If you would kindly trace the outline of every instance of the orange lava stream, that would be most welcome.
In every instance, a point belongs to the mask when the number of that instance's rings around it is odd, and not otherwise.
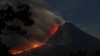
[[[50,32],[50,36],[52,36],[55,32],[56,34],[57,29],[58,31],[58,26],[53,26],[53,27]]]
[[[13,55],[19,54],[26,51],[30,51],[29,50],[38,48],[44,45],[46,43],[41,43],[37,42],[39,43],[34,43],[30,45],[27,47],[23,47],[20,49],[12,49],[8,51]]]
[[[13,49],[9,50],[9,54],[10,53],[13,55],[19,54],[26,51],[30,51],[29,50],[38,48],[44,45],[45,45],[48,40],[48,38],[43,42],[45,43],[41,43],[39,42],[33,43],[27,47],[23,47],[20,49],[15,50],[17,49]],[[51,29],[50,34],[51,37],[58,29],[58,28],[59,27],[55,26]]]

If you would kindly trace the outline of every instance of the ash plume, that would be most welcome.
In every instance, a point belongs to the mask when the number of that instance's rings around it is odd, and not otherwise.
[[[64,24],[65,22],[62,18],[62,17],[53,12],[47,8],[45,2],[42,0],[22,0],[24,1],[19,0],[19,1],[17,0],[7,0],[7,2],[3,1],[1,2],[4,2],[0,4],[2,6],[0,7],[4,7],[2,5],[6,6],[5,5],[7,4],[11,6],[12,6],[13,10],[16,12],[24,11],[20,13],[22,13],[22,14],[18,13],[20,14],[18,18],[15,18],[12,20],[9,20],[9,18],[7,19],[10,21],[5,22],[5,24],[8,26],[1,30],[3,33],[1,35],[2,42],[8,46],[9,46],[16,49],[20,49],[20,47],[25,46],[27,46],[31,44],[31,43],[38,42],[45,42],[48,37],[49,39],[50,35],[51,30],[52,32],[53,27],[57,26],[58,27]],[[21,8],[20,4],[21,5],[28,5],[30,14],[32,15],[28,17],[30,18],[28,18],[24,15],[26,12],[26,14],[28,13],[23,10],[26,9],[22,6],[24,8]],[[15,31],[11,31],[6,28],[9,28],[7,27],[9,26],[11,26],[15,27],[14,29],[18,27],[20,28]],[[19,6],[20,10],[15,7]],[[24,31],[25,34],[20,34]],[[15,16],[18,14],[15,13],[14,17]],[[18,1],[19,3],[15,3],[15,1],[17,2]],[[22,32],[18,32],[18,30],[20,31]],[[14,28],[10,29],[12,30]],[[6,34],[3,34],[4,33]]]

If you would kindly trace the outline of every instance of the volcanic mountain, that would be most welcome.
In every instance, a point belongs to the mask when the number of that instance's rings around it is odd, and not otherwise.
[[[80,51],[80,50],[84,51],[88,51],[90,53],[97,51],[95,50],[100,50],[100,40],[95,37],[92,36],[87,33],[85,33],[85,32],[81,30],[77,27],[71,23],[66,22],[65,24],[60,27],[59,28],[57,32],[48,40],[47,44],[40,48],[36,50],[32,50],[31,55],[30,56],[32,55],[32,56],[36,55],[34,56],[66,56],[67,55],[68,56],[68,53],[72,52],[76,53]],[[30,53],[24,54],[26,53],[18,55],[19,56],[29,56],[29,54]]]

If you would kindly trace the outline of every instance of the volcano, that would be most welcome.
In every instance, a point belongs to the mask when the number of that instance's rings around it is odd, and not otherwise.
[[[59,28],[57,32],[51,37],[45,45],[40,48],[36,50],[31,50],[31,52],[29,52],[20,54],[17,56],[66,56],[67,55],[68,56],[68,53],[71,52],[77,53],[77,52],[81,50],[84,51],[88,51],[90,54],[96,51],[96,50],[100,50],[100,39],[97,39],[97,38],[90,35],[91,34],[85,33],[85,32],[81,30],[73,24],[68,22],[65,23],[65,24],[60,27]],[[31,53],[31,55],[29,54]]]

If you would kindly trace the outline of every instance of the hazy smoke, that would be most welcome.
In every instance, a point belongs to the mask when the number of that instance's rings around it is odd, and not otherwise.
[[[45,2],[44,4],[43,0],[19,0],[19,3],[20,4],[28,4],[30,6],[30,10],[32,13],[31,19],[34,20],[35,20],[35,24],[31,26],[25,26],[20,20],[16,19],[12,21],[7,23],[7,24],[11,25],[15,25],[15,26],[19,25],[21,28],[21,29],[26,31],[27,33],[28,39],[24,36],[20,34],[15,33],[6,35],[3,34],[1,35],[3,43],[4,43],[8,46],[15,48],[16,48],[22,45],[22,46],[30,44],[31,42],[38,41],[42,42],[45,41],[46,37],[48,37],[50,31],[53,26],[59,26],[63,24],[64,24],[65,21],[63,20],[61,16],[56,15],[56,14],[45,7]],[[6,0],[9,2],[6,2],[2,1],[4,2],[0,4],[3,5],[7,3],[12,4],[10,5],[15,6],[19,4],[17,2],[18,0]],[[5,29],[1,31],[8,33],[10,32]]]

